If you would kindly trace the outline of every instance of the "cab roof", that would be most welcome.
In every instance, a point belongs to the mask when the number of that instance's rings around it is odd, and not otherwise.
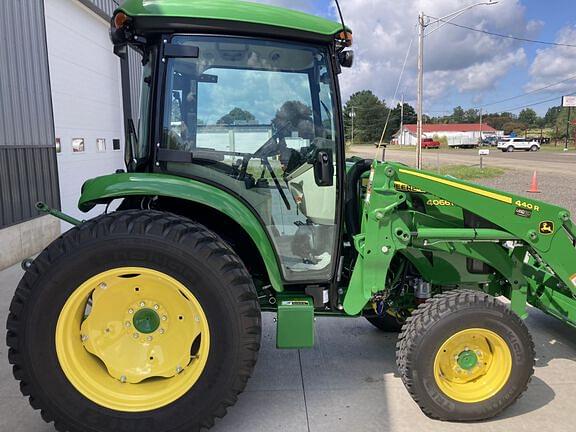
[[[236,26],[267,28],[274,27],[284,33],[292,30],[301,34],[307,33],[311,35],[321,36],[331,36],[342,31],[342,24],[301,12],[274,6],[237,0],[126,0],[114,13],[121,11],[127,15],[137,20],[157,18],[163,21],[178,22],[189,21],[193,23],[201,23],[202,27],[214,23],[215,27],[224,28],[230,27],[231,31]],[[223,23],[228,25],[222,27]]]

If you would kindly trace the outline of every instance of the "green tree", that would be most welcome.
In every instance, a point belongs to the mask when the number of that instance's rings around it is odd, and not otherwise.
[[[464,113],[464,122],[467,123],[475,123],[479,122],[479,110],[477,109],[472,108],[467,110]]]
[[[518,119],[520,122],[525,124],[529,126],[537,125],[538,123],[539,118],[537,114],[533,109],[529,108],[524,108],[519,114]]]
[[[501,113],[490,113],[483,117],[483,122],[489,125],[497,130],[504,130],[504,124],[516,121],[515,117],[512,113],[508,112],[503,112]]]
[[[505,134],[509,134],[513,132],[517,134],[518,136],[522,135],[527,128],[526,124],[517,120],[513,120],[505,123],[503,125],[502,130],[503,128]]]
[[[390,117],[384,140],[389,142],[393,135],[399,131],[401,122],[401,116],[403,113],[403,122],[406,126],[406,124],[415,124],[417,121],[417,115],[415,109],[410,105],[404,102],[404,108],[402,114],[402,108],[400,102],[391,111]]]
[[[226,125],[243,124],[255,121],[255,116],[251,113],[238,107],[235,107],[227,114],[223,116],[218,120],[216,124],[221,125]]]
[[[465,117],[466,113],[462,107],[458,106],[453,109],[453,113],[450,117],[450,123],[464,123],[465,121]]]
[[[563,140],[566,138],[566,134],[568,119],[568,108],[561,107],[558,113],[554,127],[554,138]],[[576,125],[570,124],[568,134],[569,132],[569,139],[573,141],[575,134]],[[570,123],[576,120],[576,111],[573,107],[570,117]]]
[[[369,90],[363,90],[353,94],[346,103],[344,107],[344,123],[346,140],[351,140],[352,136],[352,117],[354,116],[353,125],[354,123],[354,143],[371,143],[379,141],[381,136],[388,112],[385,102],[381,100]]]
[[[556,121],[559,115],[562,110],[562,106],[553,106],[555,107],[550,107],[543,118],[545,128],[546,127],[553,127],[556,125]]]

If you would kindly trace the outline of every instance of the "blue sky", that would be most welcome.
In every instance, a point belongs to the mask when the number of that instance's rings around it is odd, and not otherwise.
[[[576,48],[548,46],[499,38],[447,25],[427,37],[425,43],[425,111],[433,115],[439,115],[457,105],[467,108],[477,107],[530,91],[565,79],[576,74]],[[419,10],[431,16],[441,16],[477,2],[470,0],[340,0],[345,19],[355,34],[356,65],[341,75],[341,85],[345,98],[355,91],[369,89],[388,102],[392,101],[402,63],[410,41],[416,33],[414,26]],[[540,40],[576,44],[576,17],[574,0],[501,0],[496,5],[475,7],[453,22],[493,32]],[[485,110],[492,112],[516,108],[513,112],[519,113],[522,106],[548,99],[557,98],[553,101],[531,107],[543,115],[549,106],[558,105],[561,95],[576,92],[576,77],[559,85],[502,103],[486,106]],[[332,0],[257,0],[300,10],[335,19],[335,9]],[[416,39],[414,41],[400,88],[409,102],[414,103],[416,83]]]

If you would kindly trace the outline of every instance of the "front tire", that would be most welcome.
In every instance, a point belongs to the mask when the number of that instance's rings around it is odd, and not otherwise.
[[[530,147],[530,151],[535,152],[539,150],[539,147],[537,145],[533,145]]]
[[[507,148],[507,152],[514,152],[514,149],[516,149],[512,146],[508,146]]]
[[[156,431],[196,431],[213,425],[215,417],[222,417],[244,388],[256,362],[260,342],[261,322],[256,292],[249,273],[233,251],[218,237],[204,227],[185,218],[155,211],[135,211],[129,210],[101,216],[70,230],[45,249],[26,272],[15,293],[7,323],[9,359],[24,395],[28,396],[33,407],[41,410],[44,421],[53,422],[57,430],[74,432],[139,431],[143,425]]]
[[[408,391],[426,415],[432,418],[450,421],[472,421],[488,419],[498,414],[514,402],[526,389],[532,375],[535,355],[533,342],[526,327],[519,317],[500,301],[485,293],[468,290],[455,290],[434,297],[419,307],[407,321],[400,334],[396,356],[400,375]]]

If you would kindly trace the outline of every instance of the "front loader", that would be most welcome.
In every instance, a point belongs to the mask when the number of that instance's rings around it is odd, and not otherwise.
[[[363,317],[382,330],[400,332],[396,355],[400,377],[418,405],[429,417],[451,421],[483,420],[501,413],[526,389],[534,370],[534,345],[524,322],[529,304],[575,327],[576,323],[576,231],[567,209],[387,161],[346,158],[338,74],[352,63],[352,31],[342,24],[276,7],[231,0],[128,0],[113,13],[110,36],[122,67],[126,145],[126,170],[89,180],[82,187],[78,206],[83,212],[105,204],[103,215],[82,222],[39,204],[39,208],[74,225],[33,260],[26,260],[25,273],[12,300],[7,325],[10,363],[24,395],[59,431],[194,431],[212,426],[244,389],[258,357],[262,312],[276,313],[277,347],[285,349],[311,348],[314,343],[315,317]],[[131,49],[143,60],[139,119],[132,119],[128,59]]]

